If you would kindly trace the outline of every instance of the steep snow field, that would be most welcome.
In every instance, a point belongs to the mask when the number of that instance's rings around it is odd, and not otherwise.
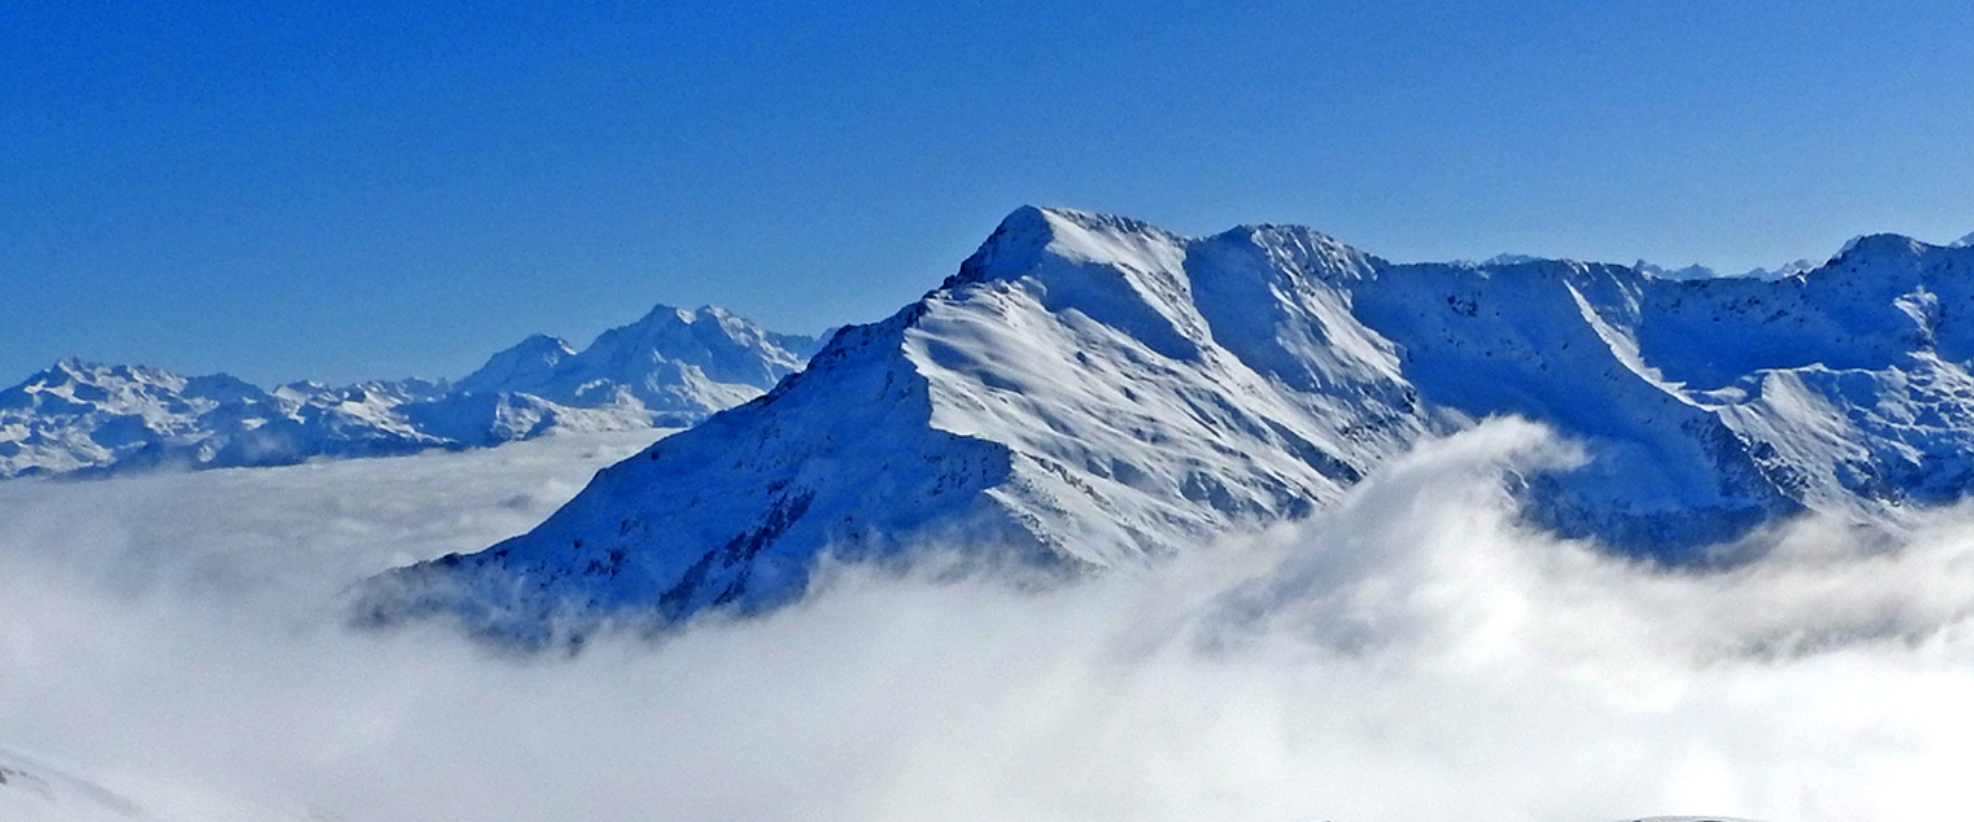
[[[986,576],[932,579],[857,566],[828,568],[798,604],[748,621],[702,620],[659,640],[598,635],[577,656],[505,656],[432,625],[383,634],[347,628],[340,592],[376,569],[518,534],[574,493],[594,470],[645,446],[639,436],[560,436],[472,452],[72,483],[0,483],[0,770],[0,818],[208,820],[661,819],[944,820],[1625,820],[1702,813],[1805,822],[1960,819],[1974,792],[1960,773],[1974,751],[1974,510],[1915,508],[1901,530],[1856,529],[1819,516],[1763,532],[1764,558],[1736,569],[1658,571],[1531,527],[1515,514],[1512,478],[1580,456],[1539,427],[1502,420],[1392,458],[1303,523],[1199,543],[1171,562],[1070,587],[1033,591]]]

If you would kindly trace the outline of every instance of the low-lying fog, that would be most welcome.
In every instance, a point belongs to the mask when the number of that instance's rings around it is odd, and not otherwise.
[[[1894,535],[1809,519],[1763,537],[1767,558],[1735,571],[1668,573],[1619,561],[1516,525],[1502,477],[1570,460],[1569,448],[1528,424],[1496,422],[1427,447],[1368,481],[1341,507],[1303,524],[1217,546],[1153,570],[1035,595],[982,581],[942,584],[836,569],[804,603],[759,620],[697,625],[661,643],[606,639],[577,656],[522,659],[486,652],[435,626],[376,635],[343,628],[337,596],[350,582],[395,563],[479,547],[527,528],[576,491],[593,470],[645,443],[638,437],[556,438],[482,452],[78,483],[4,482],[0,495],[0,817],[197,820],[1266,820],[1297,821],[1606,820],[1703,812],[1786,822],[1949,819],[1974,806],[1974,545],[1974,508],[1928,512]]]

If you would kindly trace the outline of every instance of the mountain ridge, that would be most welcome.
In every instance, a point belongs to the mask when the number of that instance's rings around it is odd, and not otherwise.
[[[583,352],[558,338],[537,334],[492,356],[482,367],[461,380],[372,380],[341,387],[298,381],[267,390],[225,374],[188,377],[153,367],[93,364],[69,357],[0,392],[0,479],[33,475],[95,476],[140,470],[278,465],[314,458],[397,455],[433,448],[480,447],[557,432],[682,427],[758,395],[801,366],[814,338],[772,333],[715,306],[686,311],[661,304],[632,325],[606,331]]]
[[[1306,515],[1412,444],[1490,416],[1522,415],[1582,442],[1589,462],[1575,471],[1529,477],[1522,498],[1538,524],[1660,562],[1725,562],[1717,548],[1753,528],[1811,509],[1888,522],[1909,502],[1951,501],[1974,486],[1974,401],[1965,365],[1974,343],[1956,308],[1973,305],[1974,253],[1882,234],[1864,238],[1818,269],[1779,280],[1668,280],[1630,266],[1551,260],[1395,265],[1305,227],[1256,225],[1189,239],[1132,219],[1064,209],[1018,208],[942,284],[882,322],[839,330],[801,374],[610,469],[537,529],[476,554],[451,556],[379,577],[359,606],[375,621],[449,612],[488,634],[538,642],[559,613],[626,614],[667,623],[710,609],[764,610],[799,596],[818,558],[883,559],[934,545],[1011,553],[1073,574],[1152,562],[1222,535]]]

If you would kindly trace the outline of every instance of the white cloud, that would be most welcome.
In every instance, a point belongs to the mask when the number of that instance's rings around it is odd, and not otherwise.
[[[659,643],[602,641],[575,658],[504,658],[430,627],[382,635],[344,631],[333,606],[341,586],[391,562],[480,546],[526,527],[574,490],[619,441],[583,460],[578,439],[453,455],[93,483],[0,485],[0,740],[77,770],[167,818],[265,818],[272,807],[302,818],[365,820],[477,819],[1589,820],[1701,811],[1776,820],[1949,819],[1974,802],[1958,768],[1974,756],[1974,633],[1974,510],[1933,511],[1908,535],[1860,535],[1818,520],[1777,529],[1767,560],[1736,571],[1668,573],[1620,561],[1517,525],[1499,478],[1571,456],[1533,426],[1498,422],[1431,446],[1374,477],[1343,506],[1308,523],[1215,547],[1156,571],[1036,594],[983,582],[940,584],[835,568],[818,596],[758,621],[700,625]]]

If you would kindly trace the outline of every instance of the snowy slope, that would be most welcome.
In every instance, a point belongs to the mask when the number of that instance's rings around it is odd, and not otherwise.
[[[1795,503],[1766,484],[1727,426],[1713,413],[1688,401],[1641,356],[1631,331],[1638,295],[1648,282],[1686,288],[1683,282],[1653,280],[1628,267],[1546,261],[1493,268],[1433,265],[1392,266],[1358,291],[1357,317],[1405,351],[1405,375],[1428,406],[1474,418],[1510,413],[1551,424],[1584,444],[1592,460],[1566,477],[1536,477],[1531,500],[1539,517],[1571,536],[1594,536],[1655,554],[1668,554],[1727,538],[1747,526],[1796,509]]]
[[[45,765],[4,747],[0,747],[0,817],[16,822],[31,822],[35,820],[61,820],[65,822],[83,822],[87,820],[120,820],[154,818],[135,802],[95,783]]]
[[[1863,238],[1819,270],[1770,283],[1723,282],[1687,289],[1655,289],[1637,333],[1645,352],[1687,396],[1715,413],[1752,446],[1750,451],[1773,486],[1813,507],[1872,517],[1893,517],[1905,502],[1937,503],[1957,499],[1974,486],[1974,384],[1966,370],[1974,354],[1974,249],[1931,247],[1903,237],[1881,235]]]
[[[167,467],[210,467],[290,464],[310,458],[394,455],[427,449],[483,446],[560,431],[603,431],[688,425],[716,411],[758,396],[801,365],[815,340],[798,336],[773,334],[715,307],[687,311],[660,306],[638,323],[606,332],[581,354],[559,339],[538,335],[492,357],[484,367],[456,383],[413,380],[367,382],[339,387],[299,382],[267,391],[224,374],[193,378],[144,367],[106,366],[66,360],[0,393],[0,478],[37,474],[96,473]]]
[[[1781,279],[1666,279],[1635,267],[1507,258],[1485,263],[1391,265],[1308,229],[1261,225],[1192,240],[1125,218],[1026,207],[1013,213],[951,279],[883,323],[841,330],[806,370],[765,397],[721,414],[612,468],[536,530],[474,555],[445,557],[379,578],[365,604],[373,619],[450,611],[495,634],[539,640],[556,612],[671,620],[711,607],[766,608],[799,595],[818,556],[885,557],[928,543],[978,556],[984,547],[1070,572],[1134,566],[1226,533],[1305,515],[1420,438],[1492,415],[1515,414],[1551,425],[1583,444],[1588,462],[1578,470],[1526,478],[1531,517],[1567,535],[1599,538],[1617,550],[1675,561],[1708,560],[1707,547],[1806,508],[1893,522],[1906,500],[1953,500],[1974,486],[1974,327],[1961,317],[1974,305],[1974,252],[1889,237],[1864,237],[1822,268]]]
[[[389,619],[405,610],[462,609],[500,630],[528,636],[557,608],[655,609],[670,619],[717,604],[763,607],[799,594],[817,553],[827,546],[847,557],[883,556],[923,541],[986,547],[1061,568],[1097,569],[1144,562],[1229,530],[1306,514],[1425,430],[1408,393],[1396,380],[1394,351],[1331,326],[1342,312],[1322,280],[1358,276],[1369,260],[1313,233],[1286,234],[1269,247],[1229,240],[1204,301],[1196,301],[1185,240],[1140,224],[1074,212],[1017,211],[946,285],[882,323],[844,330],[800,373],[765,398],[720,415],[600,474],[590,489],[531,534],[483,553],[416,567],[375,588],[374,615]],[[1248,294],[1281,292],[1278,336],[1255,332],[1252,318],[1235,315]]]

